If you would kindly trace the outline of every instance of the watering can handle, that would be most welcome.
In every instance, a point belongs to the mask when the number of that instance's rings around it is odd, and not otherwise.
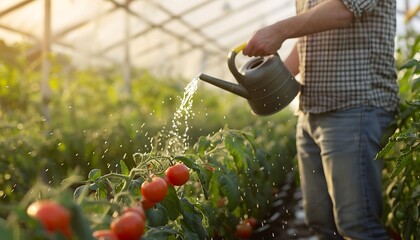
[[[228,58],[228,66],[231,72],[237,80],[242,81],[244,77],[238,70],[235,64],[235,59],[236,55],[240,52],[247,46],[247,42],[244,42],[236,47],[229,53]],[[278,53],[276,52],[274,55],[278,57],[279,57]]]
[[[239,83],[241,83],[242,82],[244,77],[238,70],[235,63],[235,59],[236,55],[244,49],[247,45],[247,43],[245,42],[236,47],[229,53],[227,61],[228,61],[228,66],[230,71]]]
[[[247,45],[247,43],[245,42],[241,44],[233,49],[233,51],[237,54],[243,50]]]

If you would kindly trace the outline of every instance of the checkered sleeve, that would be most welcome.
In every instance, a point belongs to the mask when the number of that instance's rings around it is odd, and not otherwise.
[[[341,0],[348,9],[354,14],[355,18],[361,18],[364,13],[372,11],[377,4],[379,0]]]

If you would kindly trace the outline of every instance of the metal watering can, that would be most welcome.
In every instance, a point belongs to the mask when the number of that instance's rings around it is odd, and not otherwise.
[[[253,113],[257,115],[265,116],[273,114],[285,108],[296,96],[300,90],[300,85],[290,73],[281,60],[278,54],[267,57],[260,57],[252,58],[238,70],[235,64],[235,56],[245,48],[246,42],[233,49],[229,54],[227,60],[229,69],[239,84],[236,84],[212,77],[205,74],[201,73],[198,78],[204,81],[247,99]]]

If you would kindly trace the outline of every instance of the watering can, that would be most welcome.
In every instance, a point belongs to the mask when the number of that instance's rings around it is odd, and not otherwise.
[[[296,96],[300,90],[300,85],[291,74],[285,66],[277,53],[271,56],[265,57],[254,57],[242,66],[240,70],[237,69],[235,62],[235,56],[245,48],[246,43],[244,43],[235,48],[229,53],[227,61],[229,69],[239,84],[229,82],[201,73],[198,78],[204,81],[247,99],[253,113],[257,115],[264,116],[273,114],[285,108]]]

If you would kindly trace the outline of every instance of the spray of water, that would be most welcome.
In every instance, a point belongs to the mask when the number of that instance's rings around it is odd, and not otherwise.
[[[194,117],[191,111],[193,104],[193,97],[197,89],[198,81],[198,75],[184,88],[184,92],[181,101],[180,105],[175,112],[172,121],[172,127],[168,130],[162,130],[160,134],[158,141],[158,145],[161,145],[163,147],[162,152],[166,155],[176,155],[183,154],[188,148],[188,142],[189,138],[188,134],[189,128],[190,130],[189,121]]]

